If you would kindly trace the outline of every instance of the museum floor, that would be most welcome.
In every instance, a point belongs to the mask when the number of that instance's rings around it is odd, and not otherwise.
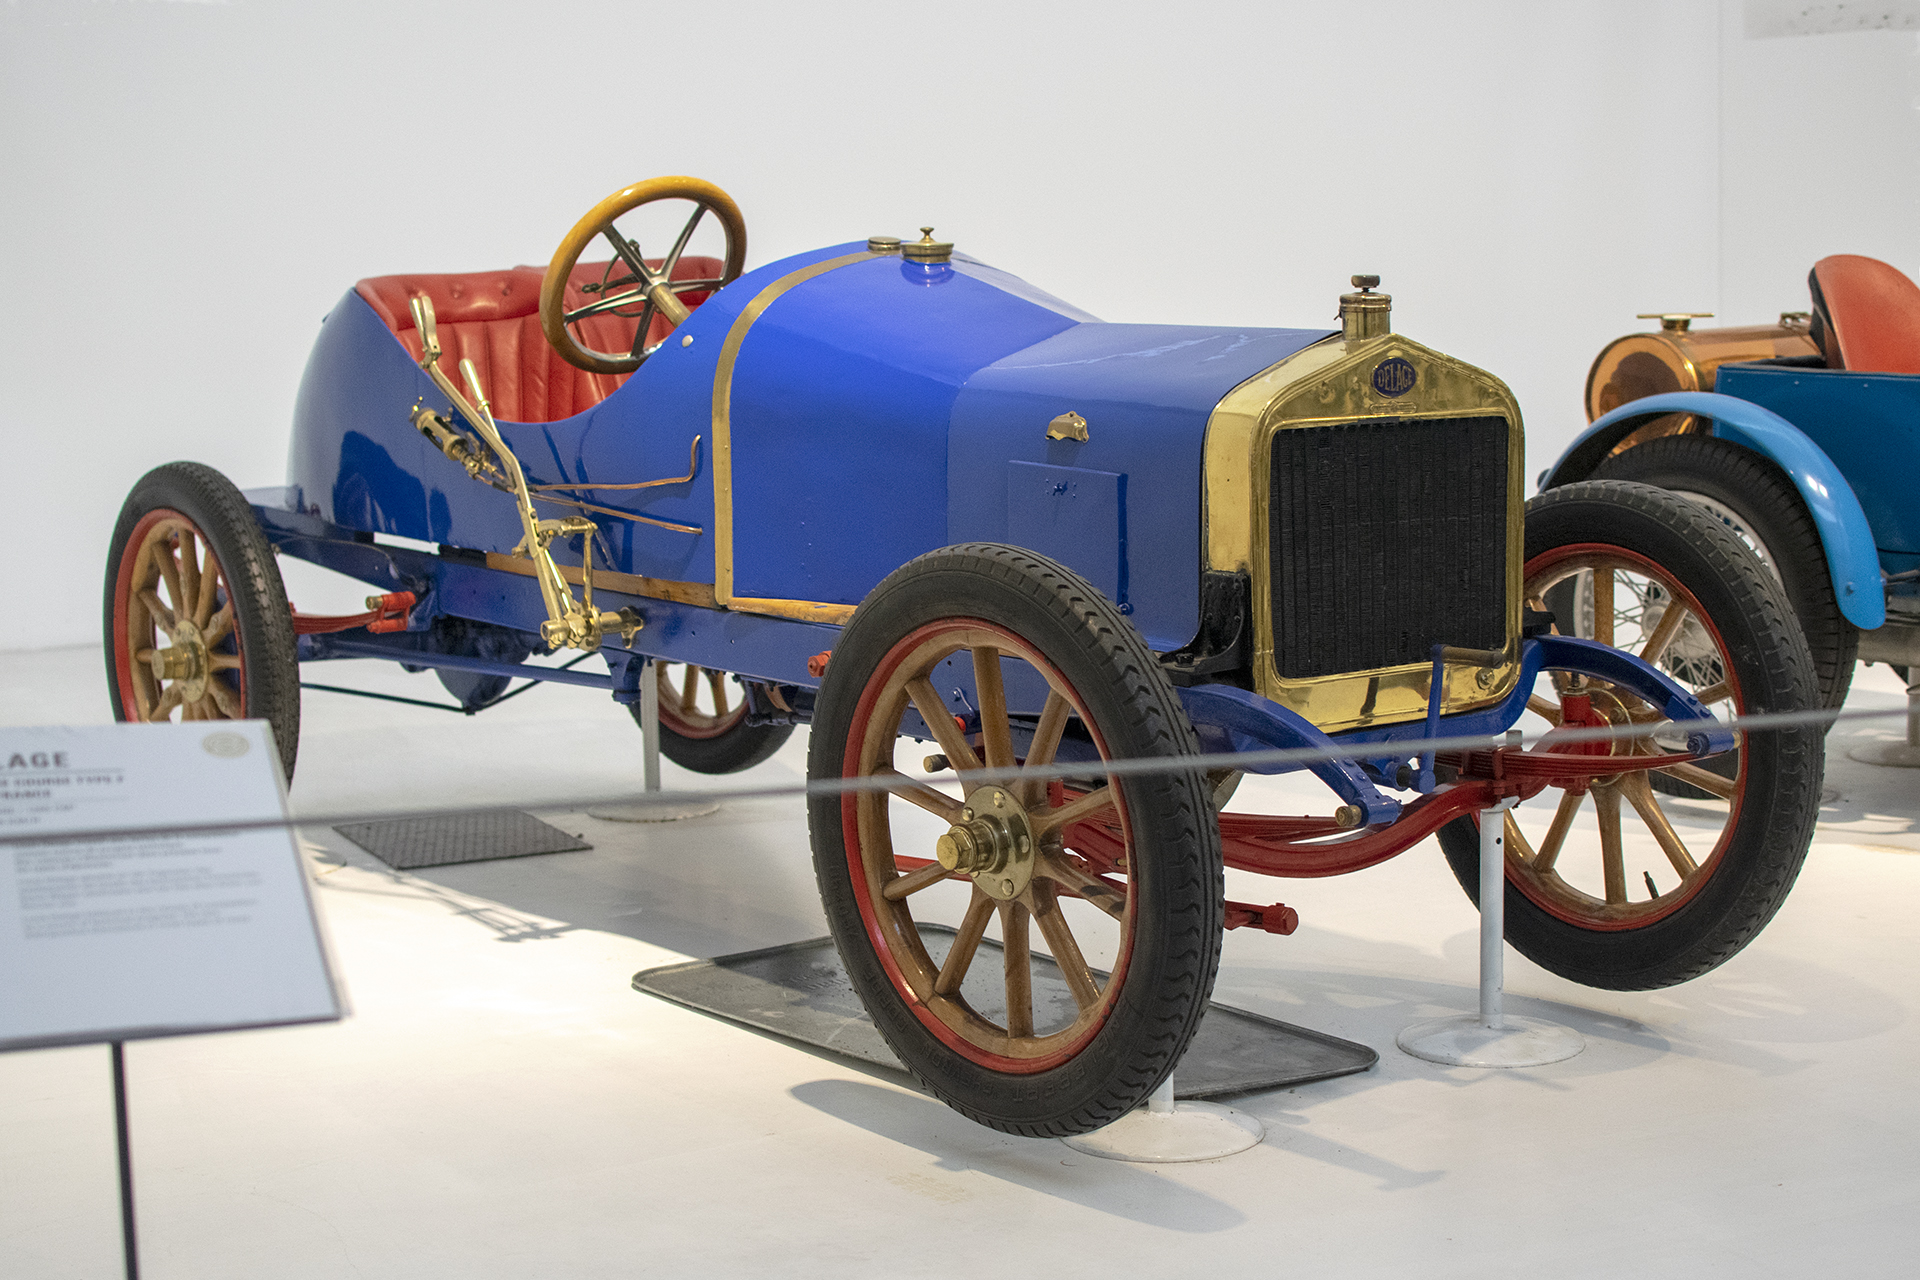
[[[1920,1230],[1920,925],[1920,775],[1848,761],[1849,741],[1900,735],[1898,720],[1835,730],[1822,825],[1795,893],[1759,941],[1715,974],[1669,991],[1623,995],[1579,988],[1510,957],[1508,1009],[1578,1027],[1591,1047],[1561,1065],[1507,1073],[1439,1068],[1400,1054],[1393,1037],[1406,1023],[1474,1006],[1475,917],[1431,842],[1382,867],[1338,880],[1230,885],[1230,896],[1295,904],[1303,921],[1294,937],[1229,934],[1216,999],[1375,1046],[1381,1063],[1366,1074],[1236,1100],[1268,1125],[1265,1145],[1213,1164],[1129,1167],[977,1128],[894,1075],[869,1071],[632,992],[635,970],[823,934],[798,799],[750,799],[681,825],[622,825],[540,807],[541,798],[637,785],[639,732],[602,694],[552,685],[475,719],[310,693],[293,799],[301,810],[518,803],[595,843],[590,851],[395,875],[324,827],[304,833],[353,1015],[340,1025],[134,1043],[127,1052],[145,1276],[179,1278],[1098,1275],[1714,1277],[1912,1274]],[[107,1050],[89,1047],[0,1056],[0,1276],[44,1280],[120,1274]],[[0,724],[99,722],[107,717],[97,650],[0,654]],[[1850,706],[1896,706],[1903,693],[1886,668],[1862,669]],[[364,686],[432,696],[433,678],[355,662]],[[797,782],[804,767],[804,734],[747,778]],[[1241,793],[1289,812],[1288,784],[1265,781]],[[667,766],[669,787],[705,781]]]

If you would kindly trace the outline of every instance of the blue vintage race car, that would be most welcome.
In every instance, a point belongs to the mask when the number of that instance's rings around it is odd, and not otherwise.
[[[1602,987],[1655,987],[1703,973],[1746,944],[1779,905],[1804,854],[1819,790],[1818,738],[1788,732],[1749,739],[1730,778],[1697,764],[1735,743],[1716,713],[1792,708],[1812,701],[1812,668],[1775,585],[1718,522],[1660,490],[1615,482],[1565,486],[1523,510],[1521,417],[1498,379],[1391,332],[1389,298],[1358,276],[1334,330],[1105,323],[934,238],[853,240],[744,271],[745,230],[734,202],[707,182],[673,177],[630,186],[592,210],[541,269],[362,280],[326,316],[299,395],[286,485],[243,492],[197,463],[160,466],[135,487],[114,535],[105,591],[108,671],[121,717],[265,717],[292,769],[302,665],[372,657],[433,670],[466,709],[485,709],[515,675],[598,686],[632,707],[654,686],[668,755],[714,774],[761,761],[800,723],[811,727],[808,804],[817,876],[844,962],[882,1032],[933,1091],[980,1122],[1029,1135],[1086,1131],[1137,1105],[1171,1071],[1203,1014],[1226,926],[1292,932],[1292,910],[1224,900],[1223,866],[1285,876],[1327,876],[1379,863],[1435,833],[1471,893],[1477,885],[1478,814],[1508,800],[1508,937],[1553,971]],[[1224,812],[1247,751],[1328,747],[1308,768],[1332,791],[1323,813],[1295,817]],[[274,554],[346,572],[376,588],[364,614],[315,618],[288,609]],[[1586,584],[1585,638],[1560,633],[1543,602],[1567,581]],[[1530,743],[1442,752],[1422,743],[1531,725]],[[677,213],[648,257],[630,219]],[[1559,742],[1559,726],[1625,728],[1612,742]],[[1706,788],[1704,801],[1662,797],[1654,778]],[[570,650],[593,667],[531,665],[531,655]],[[1695,619],[1711,619],[1705,648],[1674,645]],[[1153,773],[1115,771],[1117,760],[1162,761]]]
[[[1587,407],[1591,426],[1540,479],[1543,490],[1600,476],[1637,481],[1684,494],[1735,530],[1783,584],[1808,638],[1826,704],[1838,708],[1847,694],[1856,658],[1920,668],[1920,456],[1920,286],[1886,263],[1854,254],[1822,259],[1810,273],[1811,311],[1783,313],[1779,325],[1695,329],[1692,314],[1665,314],[1661,331],[1621,337],[1601,353],[1588,376]]]

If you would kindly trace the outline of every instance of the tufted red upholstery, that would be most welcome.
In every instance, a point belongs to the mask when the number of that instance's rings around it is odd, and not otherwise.
[[[1863,372],[1920,374],[1920,289],[1908,276],[1885,262],[1858,255],[1833,255],[1818,261],[1809,277],[1815,312],[1813,331],[1829,366]]]
[[[537,308],[544,269],[524,266],[494,272],[384,276],[361,280],[355,289],[417,360],[423,350],[410,310],[410,298],[421,293],[432,299],[445,370],[459,385],[458,361],[471,358],[498,420],[547,423],[569,417],[598,404],[624,380],[623,376],[590,373],[567,363],[549,345],[541,329]],[[636,319],[607,315],[592,318],[577,330],[584,346],[600,351],[623,352],[631,347]],[[572,272],[565,302],[570,310],[589,300],[578,287],[604,278],[607,263],[582,263]],[[719,277],[724,264],[709,257],[685,257],[676,266],[675,279]],[[662,317],[655,316],[648,342],[662,340],[670,330]],[[709,294],[689,293],[681,296],[690,307],[698,306]]]

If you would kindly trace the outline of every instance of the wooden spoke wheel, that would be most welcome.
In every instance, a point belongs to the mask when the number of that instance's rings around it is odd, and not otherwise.
[[[113,536],[105,583],[104,647],[115,716],[122,721],[154,722],[259,718],[270,721],[287,777],[292,775],[299,729],[298,673],[291,617],[274,557],[243,496],[221,473],[197,463],[163,465],[143,477],[126,500]]]
[[[690,310],[682,295],[696,295],[696,303],[741,275],[747,239],[742,215],[731,197],[715,185],[692,177],[660,177],[633,184],[602,200],[571,229],[554,253],[542,282],[540,313],[543,332],[561,358],[583,369],[604,374],[631,374],[652,352],[649,342],[656,315],[663,317],[669,329],[683,322]],[[643,206],[679,200],[692,208],[661,257],[648,258],[637,228],[622,226],[621,220]],[[682,257],[704,220],[712,222],[724,236],[719,274],[693,277],[679,270]],[[601,280],[591,283],[592,299],[569,308],[568,287],[582,254],[598,240],[613,251]],[[636,320],[631,347],[625,351],[601,351],[588,344],[587,323],[604,315]]]
[[[1522,725],[1533,739],[1560,725],[1640,727],[1645,735],[1582,749],[1618,757],[1621,770],[1578,785],[1548,788],[1507,816],[1507,937],[1521,952],[1560,975],[1594,986],[1643,990],[1690,979],[1722,963],[1755,936],[1782,902],[1803,859],[1817,807],[1822,768],[1819,729],[1747,735],[1725,777],[1702,763],[1636,770],[1634,758],[1684,750],[1685,732],[1623,686],[1550,670],[1538,682]],[[1820,698],[1812,662],[1779,585],[1743,545],[1706,513],[1678,496],[1637,484],[1603,481],[1556,488],[1528,505],[1525,590],[1531,607],[1572,611],[1567,630],[1622,648],[1665,670],[1719,716],[1806,709]],[[1462,818],[1439,833],[1446,856],[1471,896],[1478,888],[1478,820]],[[1688,796],[1663,794],[1654,784],[1660,773],[1687,785]]]
[[[1223,894],[1218,835],[1204,773],[1111,777],[1099,767],[1104,759],[1191,755],[1197,748],[1177,698],[1137,632],[1099,592],[1056,563],[1011,547],[978,543],[924,555],[887,578],[859,608],[832,654],[812,725],[810,779],[879,778],[888,788],[813,797],[809,812],[816,871],[836,941],[855,987],[897,1055],[942,1099],[985,1125],[1033,1137],[1088,1132],[1133,1109],[1173,1068],[1202,1016],[1218,960]],[[952,781],[929,785],[907,777],[894,757],[902,734],[930,740],[953,768]],[[1086,766],[1070,785],[1020,777],[984,781],[982,769],[1042,768],[1058,760]]]
[[[1603,641],[1635,652],[1703,699],[1716,714],[1738,714],[1726,696],[1731,684],[1721,641],[1704,626],[1698,611],[1678,603],[1666,633],[1658,630],[1672,600],[1671,585],[1659,575],[1648,575],[1642,566],[1618,560],[1600,574],[1591,566],[1578,566],[1537,583],[1528,607],[1554,612],[1558,633]],[[1741,764],[1737,748],[1679,771],[1662,770],[1649,774],[1648,783],[1656,793],[1697,800],[1725,799]],[[1595,614],[1596,591],[1607,591],[1611,606],[1603,620]],[[1722,780],[1704,787],[1684,780],[1702,769]],[[1557,711],[1544,717],[1557,724]]]
[[[771,758],[793,733],[793,725],[752,725],[747,722],[749,708],[745,689],[724,672],[688,664],[656,663],[661,752],[680,766],[706,775],[741,771]],[[637,703],[630,708],[637,719],[641,713]]]

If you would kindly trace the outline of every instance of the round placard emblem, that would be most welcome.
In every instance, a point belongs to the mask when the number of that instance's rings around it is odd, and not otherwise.
[[[1417,383],[1417,370],[1407,359],[1394,357],[1382,362],[1373,369],[1371,379],[1374,389],[1382,395],[1391,398],[1401,396],[1412,390]]]
[[[235,758],[245,755],[250,749],[248,739],[238,733],[219,731],[207,735],[202,741],[203,749],[210,754],[220,758]]]

